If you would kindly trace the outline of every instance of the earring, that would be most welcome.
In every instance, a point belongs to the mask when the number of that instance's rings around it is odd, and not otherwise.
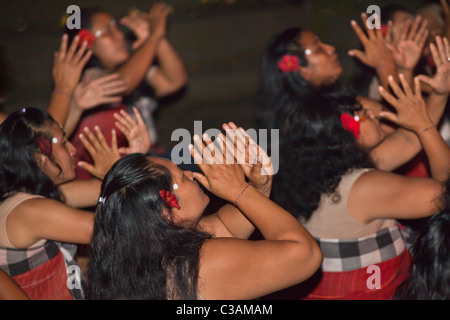
[[[177,190],[179,188],[177,184],[174,184],[173,186],[173,190]]]

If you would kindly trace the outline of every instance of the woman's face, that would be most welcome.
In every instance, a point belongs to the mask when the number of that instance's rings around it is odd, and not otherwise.
[[[379,120],[375,117],[375,113],[370,109],[362,108],[361,110],[356,112],[355,115],[359,117],[360,129],[360,135],[357,141],[362,148],[366,150],[371,150],[376,146],[384,139],[384,135],[382,130],[380,124]]]
[[[123,33],[116,26],[115,22],[109,14],[103,12],[94,14],[91,20],[91,32],[95,37],[93,48],[92,46],[93,53],[101,62],[106,69],[111,70],[115,68],[128,59],[129,55],[128,47]]]
[[[72,180],[76,177],[75,170],[75,158],[76,150],[74,146],[67,140],[63,131],[57,123],[53,123],[50,128],[50,133],[53,138],[51,142],[52,148],[52,154],[55,164],[47,158],[42,162],[41,167],[42,171],[52,180],[55,185],[59,185]]]
[[[324,84],[331,84],[337,81],[343,71],[334,47],[330,45],[322,43],[316,35],[308,31],[300,32],[299,43],[300,48],[304,51],[307,64],[307,66],[300,68],[300,72],[304,78],[314,86],[318,86]]]
[[[189,227],[195,227],[202,216],[204,211],[209,203],[209,199],[194,179],[191,171],[184,171],[171,161],[166,159],[155,157],[150,157],[152,162],[162,165],[168,169],[171,173],[173,181],[173,184],[179,186],[176,190],[172,185],[172,192],[177,197],[180,210],[173,208],[172,212],[174,213],[176,223]]]

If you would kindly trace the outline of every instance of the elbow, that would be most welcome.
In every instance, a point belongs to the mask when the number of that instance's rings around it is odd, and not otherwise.
[[[297,249],[294,254],[295,255],[294,260],[297,267],[297,277],[296,281],[299,283],[304,281],[311,277],[318,270],[322,264],[323,260],[323,254],[319,246],[315,240],[311,238],[310,240],[304,241],[297,246]]]

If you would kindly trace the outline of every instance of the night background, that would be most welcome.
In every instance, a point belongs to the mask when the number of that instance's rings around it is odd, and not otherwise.
[[[253,109],[258,85],[258,73],[261,56],[270,37],[288,27],[299,26],[312,31],[318,35],[323,42],[335,46],[344,70],[342,77],[343,82],[348,82],[356,71],[355,61],[347,55],[347,50],[359,48],[359,42],[350,25],[350,20],[355,19],[361,26],[360,13],[366,11],[369,5],[402,4],[414,13],[422,6],[435,1],[415,0],[402,1],[348,0],[167,0],[175,11],[169,16],[168,38],[183,59],[189,75],[189,82],[184,90],[161,102],[157,115],[157,125],[162,146],[169,148],[175,144],[170,138],[172,131],[178,128],[185,128],[192,132],[195,120],[203,120],[203,129],[218,128],[224,121],[233,121],[245,127],[254,127]],[[20,0],[8,1],[2,0],[0,4],[0,44],[8,69],[0,71],[8,77],[10,86],[6,94],[5,111],[9,112],[24,107],[46,108],[52,91],[52,74],[53,54],[59,46],[63,30],[61,20],[68,6],[74,4],[81,8],[94,5],[104,8],[118,20],[135,7],[147,12],[156,1],[123,0],[119,1],[103,0],[90,1],[34,0]]]

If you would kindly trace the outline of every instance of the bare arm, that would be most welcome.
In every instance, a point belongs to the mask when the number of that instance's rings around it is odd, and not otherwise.
[[[171,13],[171,8],[166,6],[163,4],[155,4],[152,8],[149,14],[150,23],[152,28],[152,31],[150,35],[143,43],[133,54],[131,58],[126,63],[115,70],[125,82],[127,86],[125,93],[127,95],[134,91],[134,90],[143,80],[156,55],[158,47],[161,41],[165,36],[166,30],[167,16]]]
[[[182,88],[186,83],[188,78],[186,70],[181,58],[166,38],[163,38],[160,42],[157,52],[157,56],[159,64],[151,75],[147,80],[154,90],[157,97],[162,97],[175,92]]]
[[[10,242],[17,248],[27,248],[41,239],[45,239],[78,244],[89,244],[92,233],[94,218],[94,214],[91,212],[75,209],[55,200],[38,198],[34,198],[25,201],[16,207],[10,214],[7,221],[7,230]]]
[[[450,56],[450,46],[446,38],[442,39],[437,36],[436,43],[437,47],[431,43],[430,48],[435,62],[437,66],[437,71],[433,79],[423,75],[417,77],[423,82],[429,85],[433,90],[427,99],[427,112],[426,121],[430,120],[430,125],[437,125],[439,122],[445,109],[450,89],[450,62],[447,57]],[[377,164],[377,168],[389,171],[394,169],[412,159],[422,148],[423,142],[417,131],[411,130],[407,128],[399,128],[371,152],[371,156]],[[398,102],[382,88],[379,88],[381,94],[388,97],[393,105]],[[401,95],[404,100],[402,104],[407,105],[414,102],[408,101],[405,95],[401,94],[397,87],[397,93]],[[405,77],[401,77],[401,82],[408,82]],[[420,87],[422,83],[417,83]]]
[[[65,203],[70,206],[76,208],[83,208],[92,207],[96,205],[100,192],[101,185],[101,181],[97,179],[93,178],[94,179],[82,180],[76,180],[60,185],[59,188],[65,199]]]
[[[78,37],[75,37],[68,49],[67,48],[68,37],[64,34],[59,51],[59,52],[55,54],[55,59],[53,69],[53,75],[55,88],[52,94],[50,102],[47,111],[58,123],[64,126],[68,115],[73,92],[80,78],[82,70],[93,52],[89,51],[85,54],[87,46],[85,42],[79,49],[78,46]]]
[[[224,155],[217,151],[213,155],[203,152],[206,148],[200,140],[194,138],[194,142],[201,154],[191,147],[191,153],[203,172],[206,180],[202,179],[197,180],[209,190],[223,199],[233,202],[241,194],[237,202],[238,208],[262,233],[266,241],[253,241],[234,239],[215,238],[208,241],[202,246],[199,276],[199,294],[206,299],[253,299],[298,283],[304,280],[313,274],[321,264],[322,256],[317,243],[292,215],[271,201],[252,186],[248,186],[243,194],[240,193],[247,185],[239,165],[235,164],[217,164],[212,159]],[[205,158],[201,162],[202,154]]]
[[[27,295],[17,283],[6,273],[1,269],[0,270],[0,300],[29,300],[29,297]]]

